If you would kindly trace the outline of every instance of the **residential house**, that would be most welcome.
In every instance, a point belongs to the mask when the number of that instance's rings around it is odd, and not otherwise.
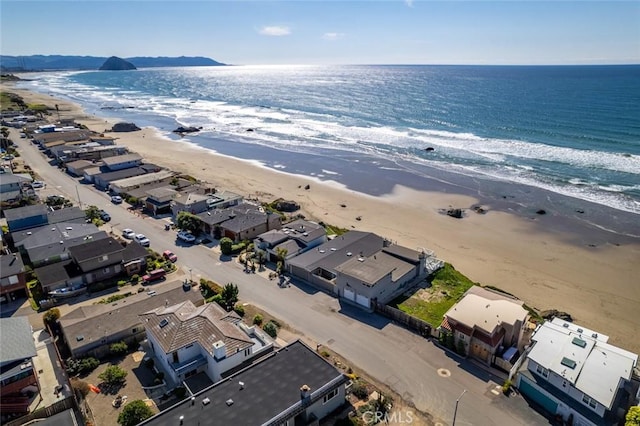
[[[5,210],[4,213],[10,233],[13,232],[45,225],[48,224],[48,214],[51,210],[45,204],[36,204]]]
[[[267,260],[275,262],[279,260],[278,253],[282,250],[286,250],[286,254],[285,259],[289,259],[328,241],[324,227],[314,222],[298,219],[284,225],[279,229],[273,229],[257,236],[254,240],[254,249],[256,253],[263,252]]]
[[[108,171],[93,175],[92,177],[94,186],[99,190],[109,189],[111,182],[136,176],[143,175],[150,172],[160,170],[159,166],[150,165],[146,165],[150,167],[139,166],[113,171]],[[87,169],[85,173],[90,170],[92,169]]]
[[[238,366],[260,354],[272,348],[272,342],[261,332],[252,327],[247,327],[241,322],[241,318],[233,311],[227,312],[215,302],[198,307],[190,301],[158,308],[139,315],[146,330],[151,353],[156,360],[168,374],[170,382],[181,383],[184,379],[203,371],[214,382],[219,381],[224,373]]]
[[[202,230],[205,234],[210,235],[215,239],[219,239],[223,237],[229,238],[235,242],[250,240],[267,231],[275,229],[280,229],[282,218],[278,215],[266,212],[260,207],[246,202],[223,209],[217,208],[197,214],[202,223]]]
[[[140,312],[146,312],[167,305],[173,305],[188,300],[197,306],[203,305],[204,301],[199,291],[192,288],[186,290],[178,280],[146,292],[134,294],[128,297],[109,304],[98,304],[79,307],[59,318],[64,341],[68,347],[73,358],[78,358],[90,356],[101,358],[109,355],[109,345],[122,341],[130,344],[144,340],[146,335],[145,329],[139,316]]]
[[[99,230],[93,223],[83,223],[63,222],[11,233],[16,247],[22,256],[25,263],[29,263],[36,267],[65,260],[70,258],[69,249],[74,246],[80,245],[92,240],[99,240],[107,238],[106,232]]]
[[[385,304],[410,288],[426,277],[426,253],[413,250],[392,244],[386,245],[376,252],[367,256],[363,253],[346,254],[349,259],[334,268],[336,275],[335,286],[340,299],[355,303],[360,307],[371,310],[375,309],[375,303]]]
[[[70,142],[80,141],[87,140],[91,137],[92,133],[90,131],[81,129],[74,130],[61,132],[33,133],[32,142],[39,145],[43,149],[45,148],[45,144],[57,141]]]
[[[126,169],[136,167],[141,165],[143,160],[139,154],[134,153],[122,154],[124,155],[111,156],[103,159],[103,163],[109,171],[114,171]]]
[[[16,300],[17,297],[26,297],[26,269],[20,256],[15,253],[9,254],[0,254],[0,303],[7,303]]]
[[[230,191],[225,190],[220,193],[210,193],[207,201],[207,205],[209,209],[222,209],[231,207],[236,206],[243,202],[244,198],[243,196]]]
[[[175,425],[177,421],[187,425],[211,426],[216,425],[263,425],[267,426],[284,425],[317,425],[326,417],[344,404],[346,395],[345,388],[348,378],[319,354],[298,340],[264,357],[255,363],[206,389],[199,392],[192,398],[183,401],[141,423],[145,426]]]
[[[27,184],[33,181],[33,179],[27,176],[21,174],[3,173],[2,172],[0,180],[0,202],[6,203],[10,203],[18,201],[23,198],[23,187]]]
[[[86,169],[90,168],[99,167],[94,161],[84,159],[80,159],[75,161],[67,162],[65,166],[67,173],[75,177],[81,177]]]
[[[638,355],[607,343],[607,336],[573,323],[556,318],[538,326],[531,339],[532,343],[520,368],[515,383],[522,395],[536,403],[552,415],[561,416],[564,421],[576,426],[605,425],[616,425],[621,424],[625,411],[633,402],[635,393],[631,385],[633,370],[637,365]]]
[[[178,196],[179,192],[169,186],[163,186],[146,190],[145,204],[144,205],[146,210],[151,212],[154,216],[163,213],[167,213],[171,211],[171,201]]]
[[[349,260],[354,256],[368,257],[381,250],[388,243],[381,237],[373,233],[358,231],[350,231],[324,243],[285,262],[285,269],[289,274],[330,293],[335,294],[337,291],[335,286],[337,274],[336,267]]]
[[[0,345],[0,409],[3,417],[13,415],[23,415],[28,413],[31,400],[30,395],[39,392],[38,378],[31,359],[37,355],[31,326],[26,315],[8,318],[0,318],[0,329],[2,333],[2,345]]]
[[[209,209],[207,201],[210,195],[193,192],[189,192],[187,193],[181,193],[171,200],[171,209],[173,217],[176,218],[179,213],[185,211],[192,214],[197,214],[205,212]]]
[[[131,190],[159,183],[168,184],[169,182],[176,173],[169,170],[160,170],[162,171],[148,173],[143,175],[132,177],[114,181],[111,182],[109,188],[112,193],[117,194],[128,194]]]
[[[488,365],[496,362],[496,357],[502,355],[505,350],[512,347],[521,352],[527,342],[524,338],[529,316],[528,312],[523,306],[523,301],[494,291],[477,286],[472,286],[455,305],[446,312],[440,328],[442,332],[452,333],[456,347],[464,347],[466,354],[482,361]]]

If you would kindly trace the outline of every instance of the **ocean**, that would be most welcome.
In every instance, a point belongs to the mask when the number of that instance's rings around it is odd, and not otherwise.
[[[374,195],[385,195],[398,183],[417,189],[469,193],[492,207],[529,215],[540,209],[581,220],[585,224],[639,238],[640,232],[640,65],[623,66],[246,66],[146,69],[112,72],[65,72],[36,74],[20,86],[79,102],[89,113],[159,128],[171,140],[193,143],[226,155],[254,161],[265,167],[339,183],[353,190]],[[170,132],[178,126],[202,127],[201,132],[180,138]]]

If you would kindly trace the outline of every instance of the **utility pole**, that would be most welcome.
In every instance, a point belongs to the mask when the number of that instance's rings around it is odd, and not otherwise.
[[[79,206],[81,210],[82,208],[82,204],[79,193],[78,186],[77,184],[76,186],[76,190]]]
[[[463,395],[467,392],[465,388],[461,394],[456,401],[455,406],[453,419],[452,424],[452,426],[455,426],[455,424],[457,412],[459,402]]]

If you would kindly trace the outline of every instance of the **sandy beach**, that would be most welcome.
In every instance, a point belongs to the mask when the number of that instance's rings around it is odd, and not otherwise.
[[[470,211],[464,219],[458,220],[442,214],[440,210],[452,206],[468,208],[480,201],[468,196],[415,190],[399,186],[389,196],[375,197],[354,192],[339,185],[271,170],[251,162],[218,155],[182,140],[175,141],[163,137],[156,129],[146,128],[141,131],[130,133],[109,133],[118,138],[117,142],[142,155],[145,161],[187,174],[214,185],[219,190],[230,190],[265,202],[280,198],[298,201],[307,219],[321,221],[342,227],[374,232],[407,247],[433,250],[439,258],[451,263],[469,278],[482,284],[496,286],[521,298],[526,304],[539,310],[552,309],[569,312],[577,323],[611,336],[609,342],[635,352],[640,352],[640,316],[637,312],[640,301],[640,241],[589,245],[589,235],[572,235],[570,230],[553,223],[556,219],[551,215],[525,218],[494,210],[487,204],[485,215]],[[58,104],[62,118],[73,118],[99,133],[112,126],[105,119],[86,115],[78,105],[46,95],[15,89],[9,84],[3,84],[3,90],[20,94],[29,103]]]

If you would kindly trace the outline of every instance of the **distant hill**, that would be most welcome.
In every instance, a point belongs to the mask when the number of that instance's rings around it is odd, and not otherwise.
[[[107,61],[108,57],[78,56],[51,55],[12,56],[4,55],[0,55],[0,67],[2,72],[31,71],[76,70],[97,70]],[[226,65],[212,59],[203,57],[141,57],[123,58],[132,64],[137,68],[160,67],[201,66],[219,66]]]
[[[133,70],[138,69],[130,62],[114,56],[112,56],[105,61],[103,65],[98,70],[112,70],[116,71],[123,70]]]

